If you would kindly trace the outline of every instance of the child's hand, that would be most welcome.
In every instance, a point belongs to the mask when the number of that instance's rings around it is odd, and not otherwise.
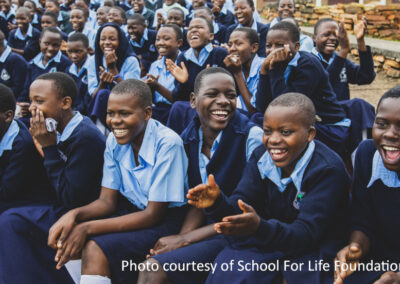
[[[42,148],[48,146],[57,144],[57,131],[49,132],[47,130],[44,116],[42,111],[33,108],[32,113],[32,117],[30,120],[30,132],[33,138],[35,138]]]
[[[38,152],[43,159],[44,157],[44,153],[42,149],[42,147],[35,137],[33,137],[32,136],[33,142]]]
[[[61,51],[66,52],[67,48],[67,42],[64,40],[62,40],[60,48]]]
[[[100,66],[99,69],[100,70],[99,77],[100,81],[104,83],[112,83],[114,80],[114,75],[109,72],[106,72],[102,66]]]
[[[165,24],[165,20],[162,14],[163,13],[157,13],[157,28],[158,30],[161,26]]]
[[[358,243],[354,242],[349,245],[345,247],[337,253],[335,260],[335,264],[337,263],[339,264],[334,266],[336,267],[334,275],[334,284],[342,284],[344,279],[353,273],[358,266],[359,262],[362,256],[362,251],[361,247]],[[350,268],[347,270],[342,270],[342,264],[347,264]]]
[[[217,5],[213,5],[213,8],[211,10],[212,12],[215,17],[219,17],[221,9]]]
[[[49,246],[54,249],[61,249],[63,246],[65,241],[74,227],[76,226],[76,217],[73,211],[69,211],[60,218],[57,222],[53,224],[49,231],[48,242],[48,246]]]
[[[264,60],[261,66],[260,70],[260,74],[263,75],[267,75],[270,69],[270,63],[273,56],[269,55],[264,59]]]
[[[223,43],[219,46],[227,50],[229,49],[229,47],[227,43]]]
[[[260,218],[254,208],[241,200],[238,200],[238,204],[240,208],[243,212],[242,214],[232,216],[224,217],[221,222],[215,224],[214,228],[219,234],[234,235],[250,235],[255,233],[258,229],[260,222]]]
[[[30,103],[26,102],[18,102],[17,104],[20,108],[20,115],[23,117],[29,117],[30,112],[29,111]]]
[[[159,75],[155,76],[151,75],[152,74],[147,74],[147,78],[148,77],[145,81],[146,84],[153,90],[155,89],[158,83],[158,81]]]
[[[224,60],[224,64],[229,71],[233,73],[238,73],[242,72],[242,64],[239,56],[237,55],[227,55]]]
[[[16,29],[18,26],[17,25],[10,22],[8,22],[8,29],[11,30]]]
[[[116,67],[116,63],[118,59],[118,58],[115,53],[115,50],[114,50],[111,52],[105,53],[106,65],[108,69],[112,69]]]
[[[184,62],[181,62],[181,68],[176,65],[171,59],[166,59],[165,62],[167,69],[174,77],[178,82],[182,83],[182,84],[187,82],[189,77],[189,74]]]
[[[345,27],[344,20],[342,18],[342,20],[339,25],[338,39],[340,47],[341,47],[341,51],[345,52],[347,56],[347,54],[350,49],[350,44],[346,29],[345,31]]]
[[[365,34],[367,30],[367,21],[365,16],[363,16],[362,20],[358,21],[357,22],[357,17],[355,17],[354,23],[354,35],[355,35],[357,40],[363,39]]]
[[[271,56],[269,67],[270,69],[271,70],[275,68],[279,65],[286,63],[288,63],[293,56],[293,53],[292,53],[288,44],[285,44],[284,47],[273,50],[268,56],[267,58]]]
[[[220,194],[220,190],[218,186],[215,182],[214,176],[211,173],[208,177],[208,184],[201,184],[197,186],[194,188],[190,189],[187,195],[188,201],[188,203],[198,208],[207,208],[213,205],[215,201],[216,201]]]
[[[400,284],[400,272],[398,273],[392,272],[394,271],[390,271],[385,273],[380,277],[380,279],[373,283],[376,284]]]
[[[185,241],[184,237],[180,235],[172,235],[164,237],[163,237],[158,240],[154,246],[150,251],[150,253],[147,257],[148,259],[151,255],[152,256],[160,254],[174,250],[188,245],[189,243]]]

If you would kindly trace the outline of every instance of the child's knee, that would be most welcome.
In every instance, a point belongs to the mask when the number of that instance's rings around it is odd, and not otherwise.
[[[82,269],[84,269],[89,266],[93,266],[93,264],[107,262],[107,259],[99,245],[93,240],[89,240],[86,244],[82,252]]]
[[[138,281],[137,284],[155,283],[159,284],[164,283],[169,283],[168,277],[167,276],[165,272],[162,268],[162,266],[157,260],[153,258],[149,258],[143,262],[145,265],[145,267],[149,267],[149,269],[144,270],[139,273]],[[154,269],[156,267],[159,269]]]

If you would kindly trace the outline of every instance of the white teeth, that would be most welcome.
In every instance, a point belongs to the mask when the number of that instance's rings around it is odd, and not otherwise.
[[[399,151],[400,149],[395,147],[386,146],[382,146],[383,149],[389,151]]]
[[[227,116],[228,114],[228,112],[227,111],[215,110],[217,111],[212,111],[212,114],[217,115],[222,115]]]
[[[281,154],[286,152],[286,150],[276,149],[271,149],[270,152],[272,154]]]
[[[127,134],[128,132],[128,130],[124,129],[113,129],[113,132],[116,137],[121,137]]]

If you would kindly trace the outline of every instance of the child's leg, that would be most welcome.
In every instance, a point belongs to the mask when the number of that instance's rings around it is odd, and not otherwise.
[[[95,241],[91,240],[86,243],[86,244],[83,250],[82,255],[82,271],[81,284],[98,283],[102,283],[106,284],[111,283],[111,274],[110,270],[109,263],[101,248],[97,244]]]

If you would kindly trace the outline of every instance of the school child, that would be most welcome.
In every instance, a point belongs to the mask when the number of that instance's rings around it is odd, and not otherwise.
[[[190,48],[187,37],[187,29],[185,29],[185,16],[183,10],[177,7],[170,9],[167,14],[166,24],[175,24],[181,28],[183,36],[183,42],[180,48],[181,51],[185,51]]]
[[[271,21],[270,26],[271,27],[272,27],[279,22],[284,19],[289,18],[294,18],[294,14],[296,11],[295,4],[294,0],[278,0],[277,7],[278,17],[277,17]]]
[[[343,163],[337,155],[322,143],[313,140],[316,131],[314,126],[315,110],[312,101],[304,95],[296,93],[287,93],[275,99],[268,107],[265,113],[263,125],[264,132],[263,139],[264,145],[256,148],[245,169],[239,183],[229,199],[210,174],[207,184],[201,184],[190,190],[188,194],[189,203],[199,208],[205,208],[205,213],[215,221],[214,228],[217,233],[225,235],[229,242],[215,259],[214,263],[229,263],[231,259],[241,259],[244,266],[253,263],[275,263],[279,260],[289,260],[319,249],[323,242],[342,235],[345,230],[344,224],[347,216],[349,178]],[[282,283],[282,266],[269,271],[254,269],[241,271],[239,262],[235,261],[231,270],[225,271],[218,265],[215,272],[208,275],[207,283]],[[302,279],[299,277],[296,283],[301,283]]]
[[[146,8],[147,8],[152,11],[154,12],[158,9],[162,7],[163,3],[163,1],[161,0],[145,0],[145,4]]]
[[[250,28],[236,28],[231,35],[228,44],[228,49],[229,55],[225,58],[224,63],[226,67],[233,75],[240,95],[237,97],[237,107],[242,110],[248,113],[254,113],[256,110],[256,106],[255,102],[259,78],[259,72],[264,59],[259,57],[257,53],[259,46],[259,39],[256,31]]]
[[[91,116],[96,122],[99,128],[106,133],[105,121],[107,101],[111,88],[121,81],[132,78],[136,79],[140,78],[140,65],[124,33],[121,29],[118,24],[112,23],[106,23],[100,27],[97,33],[95,43],[95,54],[89,59],[87,71],[88,77],[88,91],[92,98],[92,103],[89,111]]]
[[[104,24],[108,22],[107,16],[109,11],[111,8],[107,6],[101,6],[103,7],[99,7],[96,12],[96,23],[95,30],[97,31],[99,27],[100,27]]]
[[[187,27],[190,23],[190,22],[194,17],[194,13],[198,8],[207,7],[212,8],[212,5],[208,6],[208,2],[205,0],[195,0],[190,4],[188,4],[188,14],[185,19],[185,24]]]
[[[73,31],[72,27],[69,21],[69,14],[68,12],[60,11],[60,5],[58,1],[59,0],[46,0],[45,7],[45,12],[52,12],[56,14],[57,16],[57,25],[61,30],[67,34]]]
[[[70,22],[73,29],[73,31],[68,35],[70,36],[75,33],[78,32],[82,33],[88,38],[89,42],[89,46],[94,50],[94,44],[96,35],[96,31],[88,27],[87,22],[88,21],[87,14],[82,8],[78,8],[76,7],[71,10],[70,15]]]
[[[37,7],[35,2],[30,0],[25,0],[23,6],[24,7],[28,9],[29,9],[31,16],[31,25],[35,28],[41,31],[41,19],[42,15],[37,12]]]
[[[129,2],[130,1],[124,0],[120,1],[116,1],[117,6],[121,8],[126,12],[132,8],[132,7]]]
[[[185,179],[188,164],[181,138],[171,130],[151,118],[151,105],[152,97],[150,89],[143,81],[128,79],[118,84],[112,89],[107,106],[107,124],[112,131],[107,140],[104,161],[102,186],[99,199],[86,206],[69,211],[53,226],[49,235],[49,244],[58,249],[56,256],[58,269],[72,256],[82,253],[82,270],[81,283],[92,283],[96,280],[105,283],[121,283],[135,282],[137,271],[128,272],[121,269],[121,260],[128,259],[137,263],[144,260],[148,251],[160,237],[178,232],[186,209],[184,205]],[[116,202],[121,196],[126,204]],[[77,247],[72,246],[75,241],[80,242]],[[60,240],[60,235],[66,237]]]
[[[256,96],[256,107],[259,112],[263,112],[271,101],[283,93],[288,92],[300,92],[311,98],[316,108],[318,118],[316,125],[317,130],[316,139],[321,141],[344,158],[348,155],[345,142],[348,136],[351,122],[347,117],[342,107],[338,102],[330,84],[328,75],[319,60],[313,55],[307,52],[298,52],[299,46],[299,32],[296,26],[289,22],[283,22],[281,21],[272,27],[268,33],[266,48],[268,56],[264,61],[260,69],[260,75],[258,89]]]
[[[175,8],[180,8],[184,13],[185,18],[188,14],[188,10],[180,4],[179,4],[177,0],[166,0],[163,2],[163,6],[155,11],[155,19],[153,23],[153,28],[159,28],[164,22],[170,9]]]
[[[249,121],[247,117],[236,111],[236,89],[233,77],[227,70],[217,67],[211,67],[200,72],[196,79],[195,91],[191,97],[191,106],[196,109],[197,114],[182,134],[185,148],[189,161],[189,186],[191,187],[207,181],[207,174],[213,174],[219,183],[223,184],[223,190],[229,197],[240,179],[244,168],[254,149],[262,144],[262,130]],[[218,252],[227,244],[224,238],[218,237],[211,224],[200,210],[191,207],[181,228],[180,234],[161,238],[150,252],[153,257],[149,262],[163,264],[167,263],[212,262]],[[162,269],[156,273],[143,273],[139,279],[138,283],[204,283],[208,273],[195,273],[194,271],[178,272],[163,271]]]
[[[18,28],[11,31],[8,38],[8,45],[11,47],[12,51],[21,55],[28,61],[34,57],[40,52],[39,39],[40,35],[40,31],[35,28],[30,24],[31,20],[31,16],[29,10],[23,7],[19,7],[16,13],[16,23]]]
[[[372,57],[371,48],[365,44],[364,37],[367,27],[367,23],[365,18],[357,22],[354,26],[354,31],[357,41],[360,61],[360,65],[356,65],[346,58],[350,49],[350,45],[347,33],[344,27],[344,22],[340,22],[340,26],[332,19],[322,19],[315,25],[313,39],[315,43],[315,47],[312,52],[321,62],[329,74],[330,82],[336,94],[338,100],[350,100],[349,83],[361,85],[364,84],[370,84],[375,78],[374,66]],[[336,49],[340,44],[340,50],[336,53]]]
[[[54,198],[53,190],[47,180],[46,174],[40,156],[35,147],[31,136],[28,130],[22,122],[14,119],[16,104],[12,90],[3,84],[0,84],[0,214],[9,208],[23,205],[33,201],[46,200]]]
[[[63,41],[62,45],[66,44],[67,38],[68,40],[68,35],[64,32],[58,27],[57,16],[55,13],[51,12],[45,12],[42,17],[41,20],[41,26],[42,30],[49,27],[54,27],[58,29],[61,33]]]
[[[143,0],[132,0],[131,3],[132,9],[128,10],[126,13],[126,18],[130,19],[129,18],[130,16],[134,14],[139,14],[143,15],[146,20],[146,26],[149,27],[153,27],[154,17],[154,12],[146,7],[145,5],[145,1]]]
[[[123,9],[119,7],[112,7],[109,12],[107,17],[109,22],[115,23],[119,25],[126,35],[126,36],[130,36],[129,35],[127,31],[127,24],[126,26],[127,21],[125,13]]]
[[[19,102],[29,102],[28,93],[29,87],[34,80],[39,76],[45,73],[58,72],[64,72],[71,64],[71,62],[68,57],[67,57],[61,53],[60,48],[62,40],[61,32],[57,28],[53,27],[48,27],[43,30],[39,39],[40,48],[41,52],[37,55],[29,62],[28,66],[28,70],[24,85],[24,91],[20,95],[17,100]]]
[[[87,13],[88,17],[87,18],[87,22],[85,26],[90,29],[97,31],[96,27],[97,23],[96,16],[96,12],[88,7],[90,7],[90,0],[75,0],[75,2],[74,7],[83,9]]]
[[[290,22],[296,26],[299,30],[300,36],[300,41],[299,39],[300,46],[299,51],[301,51],[312,52],[312,51],[314,47],[314,43],[311,37],[308,36],[302,33],[297,21],[293,18],[285,18],[280,21],[286,21]]]
[[[225,0],[213,0],[212,2],[213,6],[212,8],[212,12],[215,18],[215,21],[223,25],[227,28],[235,23],[235,18],[233,14],[230,10],[228,10],[225,4]]]
[[[15,10],[11,8],[11,1],[9,0],[0,0],[0,10],[1,8],[0,15],[0,29],[8,39],[9,32],[13,29],[16,28],[15,14]]]
[[[28,67],[27,63],[23,57],[18,54],[14,53],[9,46],[5,44],[4,34],[0,30],[0,83],[10,87],[15,97],[18,98],[23,90],[24,83],[27,72]]]
[[[157,59],[158,55],[154,44],[156,39],[157,31],[153,30],[147,28],[146,21],[143,15],[139,14],[134,14],[129,17],[127,24],[127,29],[129,36],[129,42],[136,55],[139,59],[141,64],[141,77],[145,76],[148,72],[150,65]]]
[[[63,0],[63,3],[60,4],[60,11],[70,12],[75,1],[73,0]]]
[[[214,38],[212,42],[213,44],[218,46],[223,44],[227,42],[225,42],[226,36],[225,37],[226,31],[226,27],[221,24],[214,21],[214,17],[210,8],[206,7],[199,7],[193,12],[193,16],[194,18],[198,17],[202,17],[205,18],[211,22],[212,22],[214,30]]]
[[[261,23],[256,21],[253,16],[253,13],[255,9],[253,0],[236,0],[234,3],[234,13],[236,20],[237,18],[238,23],[232,25],[227,28],[226,37],[226,42],[228,42],[231,33],[238,27],[249,27],[256,31],[257,31],[260,41],[259,48],[257,54],[261,57],[266,57],[265,50],[265,43],[267,32],[268,34],[269,25],[265,25]]]
[[[400,122],[400,87],[398,86],[386,92],[381,98],[377,107],[375,120],[372,131],[373,140],[365,140],[359,146],[356,154],[352,195],[352,208],[349,244],[337,253],[335,270],[335,283],[371,283],[379,279],[382,274],[387,271],[384,267],[372,270],[365,269],[355,270],[360,266],[372,261],[379,263],[383,261],[390,263],[400,263],[399,221],[400,179],[400,134],[398,126]],[[379,283],[397,283],[393,280]],[[350,266],[352,270],[344,268],[346,264]],[[393,275],[400,280],[400,274]],[[381,278],[389,277],[386,275]]]
[[[2,229],[0,233],[0,260],[2,264],[0,268],[0,274],[4,283],[73,283],[66,269],[57,272],[54,262],[55,251],[46,245],[50,228],[66,211],[89,203],[98,197],[101,177],[105,139],[90,120],[72,109],[77,90],[73,79],[67,75],[59,72],[42,74],[30,86],[31,111],[32,115],[30,132],[36,141],[36,147],[43,155],[43,164],[46,170],[47,176],[57,197],[57,202],[43,202],[10,209],[0,214],[0,222]],[[45,121],[49,117],[57,122],[56,131],[47,132]],[[19,268],[25,264],[23,271]],[[10,259],[11,254],[16,257]]]
[[[180,28],[174,24],[166,24],[158,30],[155,45],[161,58],[152,63],[150,67],[149,72],[145,81],[146,83],[151,89],[154,94],[153,99],[152,114],[152,118],[156,119],[166,125],[170,108],[173,101],[172,95],[172,91],[174,88],[174,78],[167,68],[165,61],[169,59],[175,63],[180,52],[179,48],[182,43],[182,33]]]
[[[71,66],[66,69],[66,73],[70,75],[74,80],[77,86],[78,90],[78,94],[75,100],[74,106],[73,108],[82,114],[87,116],[91,98],[88,92],[88,77],[87,72],[89,57],[89,42],[86,36],[81,33],[77,32],[69,36],[67,46],[67,52],[68,56],[72,62]]]

